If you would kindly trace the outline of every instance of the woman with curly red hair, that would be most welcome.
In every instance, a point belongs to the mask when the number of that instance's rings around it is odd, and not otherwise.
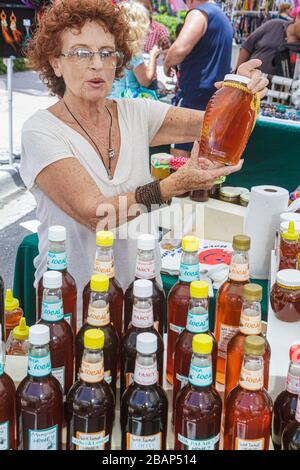
[[[217,177],[239,170],[241,166],[220,168],[203,159],[198,162],[197,144],[189,163],[177,172],[160,182],[153,182],[149,170],[149,146],[193,141],[199,137],[203,116],[201,112],[180,108],[174,108],[162,103],[149,100],[107,100],[115,77],[121,77],[124,69],[131,59],[130,43],[132,35],[123,12],[109,0],[58,0],[46,10],[43,20],[28,48],[28,57],[33,68],[39,72],[42,79],[58,98],[57,103],[45,110],[39,110],[23,125],[21,175],[26,185],[35,195],[37,202],[37,216],[41,223],[38,230],[39,238],[39,254],[35,261],[37,282],[46,269],[48,227],[52,225],[65,225],[68,237],[67,252],[70,269],[76,280],[78,288],[78,309],[81,305],[81,290],[88,281],[94,261],[95,231],[101,228],[116,229],[115,257],[117,277],[125,289],[134,276],[136,249],[136,235],[140,232],[155,232],[155,227],[147,213],[185,191],[211,187]],[[239,73],[253,77],[248,87],[254,92],[264,90],[266,83],[256,68],[259,60],[243,66]]]

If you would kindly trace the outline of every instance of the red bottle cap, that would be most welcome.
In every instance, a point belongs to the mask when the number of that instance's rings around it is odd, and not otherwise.
[[[300,342],[299,342],[291,345],[290,350],[290,361],[292,362],[296,362],[300,363]]]

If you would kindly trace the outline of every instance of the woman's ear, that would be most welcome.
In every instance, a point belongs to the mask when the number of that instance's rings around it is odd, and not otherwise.
[[[56,76],[58,77],[62,77],[61,63],[60,58],[54,57],[50,58],[49,57],[49,62],[53,69]]]

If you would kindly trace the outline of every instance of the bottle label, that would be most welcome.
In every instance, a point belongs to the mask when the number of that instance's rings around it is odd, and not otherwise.
[[[82,362],[80,372],[80,378],[84,381],[90,383],[96,383],[102,381],[104,378],[104,373],[103,362],[92,363],[82,360]]]
[[[178,434],[178,441],[182,443],[185,447],[184,451],[185,450],[216,450],[216,444],[218,444],[220,439],[220,434],[214,437],[208,439],[202,440],[193,440],[183,436],[180,434]]]
[[[4,371],[4,364],[0,362],[0,376],[3,375]]]
[[[65,366],[57,368],[52,368],[52,374],[59,382],[61,386],[63,391],[64,391],[65,385]]]
[[[240,320],[240,332],[246,335],[257,335],[261,334],[261,315],[256,313],[258,312],[253,310],[255,314],[255,315],[248,314],[250,313],[250,309],[246,309],[244,310],[242,309]]]
[[[134,305],[133,304],[132,319],[132,325],[138,328],[147,328],[153,326],[153,310],[151,305],[149,308],[143,309],[139,308]]]
[[[104,379],[106,383],[111,384],[112,382],[112,378],[111,371],[109,370],[105,371],[104,372]]]
[[[265,440],[264,438],[258,439],[246,439],[236,438],[235,443],[235,450],[264,450],[264,444]]]
[[[130,372],[127,372],[125,376],[125,380],[126,388],[127,388],[133,383],[134,379],[134,374]]]
[[[96,273],[101,274],[103,274],[109,277],[109,279],[111,279],[115,277],[115,271],[114,260],[106,261],[96,260],[95,263],[95,269]]]
[[[189,379],[189,381],[192,385],[196,386],[203,387],[211,385],[213,381],[212,374],[212,367],[210,366],[201,366],[201,367],[196,365],[192,362],[190,366]]]
[[[172,323],[170,323],[170,330],[179,335],[184,329],[184,327],[176,325]]]
[[[242,368],[239,382],[241,387],[247,390],[254,391],[263,388],[263,370],[262,368],[258,370],[250,370],[243,367]]]
[[[52,252],[48,252],[47,263],[47,268],[50,270],[55,270],[59,271],[62,270],[67,269],[67,262],[66,253],[64,252],[56,253]]]
[[[127,444],[126,446],[127,450],[162,450],[162,432],[148,436],[139,436],[128,433],[126,434],[126,438]]]
[[[48,376],[51,372],[51,365],[50,352],[49,354],[39,357],[30,355],[29,353],[28,360],[28,374],[34,377],[41,377]]]
[[[188,377],[181,375],[177,373],[176,374],[176,378],[181,384],[180,388],[182,389],[185,385],[187,385],[189,380]]]
[[[232,280],[241,282],[248,281],[249,279],[249,264],[247,263],[242,264],[238,263],[231,262],[229,272],[229,278]]]
[[[298,423],[300,423],[300,399],[298,395],[297,407],[296,410],[295,418]]]
[[[135,276],[139,279],[151,279],[155,278],[156,274],[156,272],[155,259],[147,261],[141,260],[138,257],[136,264],[136,271]]]
[[[148,366],[140,364],[137,361],[135,365],[134,380],[135,382],[141,385],[152,385],[156,383],[158,378],[158,373],[157,364],[156,360],[152,365]]]
[[[87,321],[89,325],[96,326],[104,326],[110,323],[110,318],[109,305],[107,304],[106,306],[102,308],[98,308],[91,305],[89,305],[88,312],[88,317]]]
[[[300,393],[300,376],[295,376],[290,373],[289,372],[287,378],[286,387],[287,391],[293,394],[295,394],[299,395]]]
[[[221,324],[220,329],[220,338],[218,346],[218,356],[221,358],[226,359],[227,354],[227,350],[228,344],[232,337],[239,331],[239,327],[233,326],[231,325]]]
[[[66,313],[68,314],[64,314],[64,319],[72,328],[72,313]]]
[[[9,423],[8,421],[6,422],[0,423],[0,451],[3,450],[8,450],[10,449],[9,436]]]
[[[101,432],[90,433],[76,432],[76,437],[72,436],[72,443],[76,446],[76,450],[105,450],[105,444],[109,442],[111,436],[107,435],[105,437],[105,431],[99,431]]]
[[[49,322],[56,322],[61,320],[64,318],[63,305],[62,301],[57,301],[53,302],[43,301],[42,304],[42,319]]]
[[[58,450],[58,426],[56,425],[48,429],[33,430],[29,429],[29,434],[28,438],[29,446],[29,450]]]
[[[180,268],[179,280],[186,282],[190,282],[194,281],[199,280],[199,264],[189,264],[181,263]]]
[[[206,333],[209,329],[209,319],[208,312],[201,308],[201,311],[199,308],[199,312],[198,314],[197,309],[193,309],[193,310],[188,312],[187,322],[187,326],[186,328],[189,332],[194,333]]]

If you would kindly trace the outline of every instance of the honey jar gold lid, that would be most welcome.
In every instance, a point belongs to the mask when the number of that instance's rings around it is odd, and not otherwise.
[[[300,290],[300,272],[299,270],[291,269],[285,269],[278,272],[276,276],[276,283],[284,287],[299,288]]]
[[[225,197],[230,198],[235,198],[239,197],[242,193],[241,188],[237,187],[225,186],[220,189],[220,194]]]
[[[263,337],[257,336],[247,336],[245,340],[244,351],[245,354],[254,355],[263,355],[265,351],[265,340]]]
[[[233,248],[234,250],[247,251],[250,249],[250,245],[251,241],[249,236],[245,235],[235,235],[233,238]]]
[[[244,299],[249,301],[252,302],[256,301],[259,302],[262,300],[262,288],[259,284],[251,283],[253,284],[249,283],[245,285],[243,289],[243,297]]]

